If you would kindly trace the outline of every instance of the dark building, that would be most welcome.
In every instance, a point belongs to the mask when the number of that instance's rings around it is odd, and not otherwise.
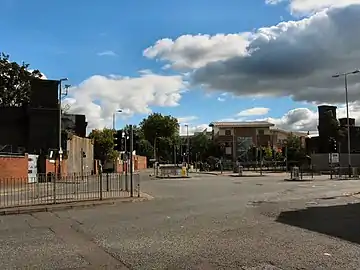
[[[43,80],[37,79],[32,81],[31,90],[30,101],[28,105],[21,107],[0,107],[0,153],[21,153],[25,152],[33,154],[47,153],[49,149],[58,149],[59,137],[59,120],[58,97],[58,81],[50,80]],[[62,148],[66,151],[66,142],[67,138],[66,134],[70,133],[82,137],[86,137],[86,128],[87,124],[85,120],[85,115],[62,115]]]
[[[348,142],[347,137],[347,118],[342,118],[337,120],[336,116],[336,112],[337,106],[332,106],[324,105],[318,107],[319,119],[318,128],[319,136],[315,137],[309,138],[306,143],[307,147],[309,153],[328,153],[332,152],[332,145],[331,138],[336,136],[332,135],[333,129],[331,125],[331,120],[338,121],[340,128],[344,135],[336,139],[336,151],[340,153],[348,153],[347,146]],[[356,125],[354,118],[349,118],[350,135],[351,151],[353,153],[360,153],[360,127]]]

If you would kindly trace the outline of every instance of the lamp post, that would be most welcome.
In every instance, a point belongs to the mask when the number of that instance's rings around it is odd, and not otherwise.
[[[59,85],[59,96],[58,101],[59,113],[58,118],[59,116],[59,123],[58,140],[58,144],[59,162],[59,167],[58,165],[59,173],[59,177],[61,177],[61,166],[63,150],[62,149],[62,121],[62,107],[61,109],[62,103],[62,82],[66,81],[69,79],[67,78],[63,78],[58,81]]]
[[[120,110],[116,110],[113,114],[113,120],[112,118],[113,122],[113,130],[115,130],[116,122],[116,113],[120,113],[123,111],[119,109]]]
[[[189,137],[189,125],[187,124],[185,124],[186,129],[187,145],[187,163],[189,167],[189,164],[190,158],[189,153],[189,149],[190,151],[189,146],[190,146]]]
[[[350,138],[351,140],[350,131],[349,111],[348,92],[348,85],[347,76],[359,73],[360,71],[359,69],[357,69],[353,71],[340,74],[336,74],[331,77],[335,78],[344,77],[345,97],[346,106],[347,124],[347,140],[348,156],[348,160],[349,178],[351,175],[351,145]]]

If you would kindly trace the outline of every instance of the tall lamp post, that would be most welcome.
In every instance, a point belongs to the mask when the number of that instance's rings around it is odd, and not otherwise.
[[[112,116],[113,120],[112,118],[113,122],[113,128],[112,126],[113,130],[115,130],[116,122],[116,113],[120,113],[123,111],[119,109],[120,110],[116,110],[113,114],[113,118]]]
[[[59,170],[59,175],[61,178],[61,166],[63,150],[62,149],[62,109],[62,94],[63,96],[62,89],[62,82],[67,81],[68,81],[68,78],[63,78],[58,81],[59,83],[59,96],[58,100],[59,112],[58,118],[59,116],[59,123],[58,140],[58,144],[59,162],[58,168]]]
[[[190,146],[189,137],[189,125],[187,124],[185,124],[186,129],[187,143],[187,162],[189,167],[190,155],[189,157],[190,152],[189,154],[190,151],[189,146]]]
[[[359,73],[360,71],[359,69],[356,69],[356,70],[349,72],[338,74],[333,75],[332,77],[335,78],[344,77],[345,95],[346,106],[347,124],[347,140],[348,156],[348,160],[349,178],[351,175],[351,145],[350,138],[351,140],[350,131],[349,111],[348,96],[348,85],[347,76]]]

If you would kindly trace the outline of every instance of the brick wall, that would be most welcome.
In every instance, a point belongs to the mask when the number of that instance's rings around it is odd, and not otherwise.
[[[50,172],[54,173],[57,172],[58,172],[58,160],[54,163],[47,159],[46,162],[45,166],[46,174]],[[61,173],[62,175],[66,175],[68,173],[67,170],[67,160],[62,160],[61,167]]]
[[[26,155],[24,156],[0,156],[0,180],[6,178],[20,178],[24,180],[25,181],[27,181],[28,173],[28,156]]]
[[[135,168],[135,170],[143,170],[147,168],[147,158],[144,156],[140,156],[136,155],[134,158]]]

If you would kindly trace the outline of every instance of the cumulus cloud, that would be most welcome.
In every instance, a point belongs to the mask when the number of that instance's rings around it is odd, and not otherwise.
[[[182,125],[187,124],[199,118],[196,116],[186,116],[184,117],[179,117],[177,118],[178,122],[181,126],[181,124],[184,124]]]
[[[285,1],[289,2],[290,9],[293,15],[294,14],[303,15],[312,14],[316,12],[318,12],[326,8],[333,7],[340,7],[347,6],[353,4],[359,4],[360,0],[266,0],[264,1],[268,4],[272,4],[274,5]]]
[[[155,45],[147,49],[144,53],[149,57],[167,61],[171,66],[176,67],[188,68],[192,70],[191,81],[193,86],[200,86],[207,89],[230,92],[239,96],[291,96],[294,100],[321,103],[333,103],[344,102],[344,80],[331,78],[332,74],[354,70],[360,66],[360,27],[356,26],[360,18],[360,4],[347,6],[332,7],[309,17],[296,21],[282,22],[274,26],[261,28],[253,33],[233,34],[230,39],[227,35],[217,35],[213,36],[203,35],[192,36],[188,35],[180,37],[175,40],[168,39],[158,41]],[[350,76],[349,81],[349,99],[354,101],[359,99],[360,76]]]
[[[237,116],[241,116],[239,117],[246,116],[255,116],[264,115],[268,114],[270,110],[269,108],[261,107],[255,107],[253,108],[249,108],[251,109],[244,110],[238,113]]]
[[[193,135],[196,132],[201,132],[205,130],[206,129],[207,131],[211,131],[211,127],[210,129],[209,124],[190,124],[189,123],[188,128],[184,125],[180,125],[180,135],[184,136],[187,135],[187,128],[188,130],[189,135]]]
[[[213,36],[207,35],[183,35],[174,40],[167,38],[159,40],[152,46],[144,50],[143,55],[148,58],[153,59],[158,59],[171,62],[171,64],[165,65],[165,68],[183,69],[194,68],[198,68],[203,66],[210,62],[214,62],[227,59],[235,55],[243,56],[247,54],[246,48],[249,44],[248,40],[250,33],[242,33],[238,34],[218,34]]]
[[[127,117],[133,115],[134,113],[147,114],[151,112],[150,106],[155,106],[168,107],[177,106],[181,97],[181,93],[186,90],[186,85],[181,76],[163,76],[155,74],[149,72],[141,73],[139,77],[124,77],[115,75],[105,76],[95,75],[87,79],[78,85],[69,89],[70,96],[63,101],[64,105],[69,104],[69,112],[85,114],[89,123],[89,128],[101,128],[105,126],[111,126],[112,114],[120,108],[123,112],[118,114],[118,117]]]

